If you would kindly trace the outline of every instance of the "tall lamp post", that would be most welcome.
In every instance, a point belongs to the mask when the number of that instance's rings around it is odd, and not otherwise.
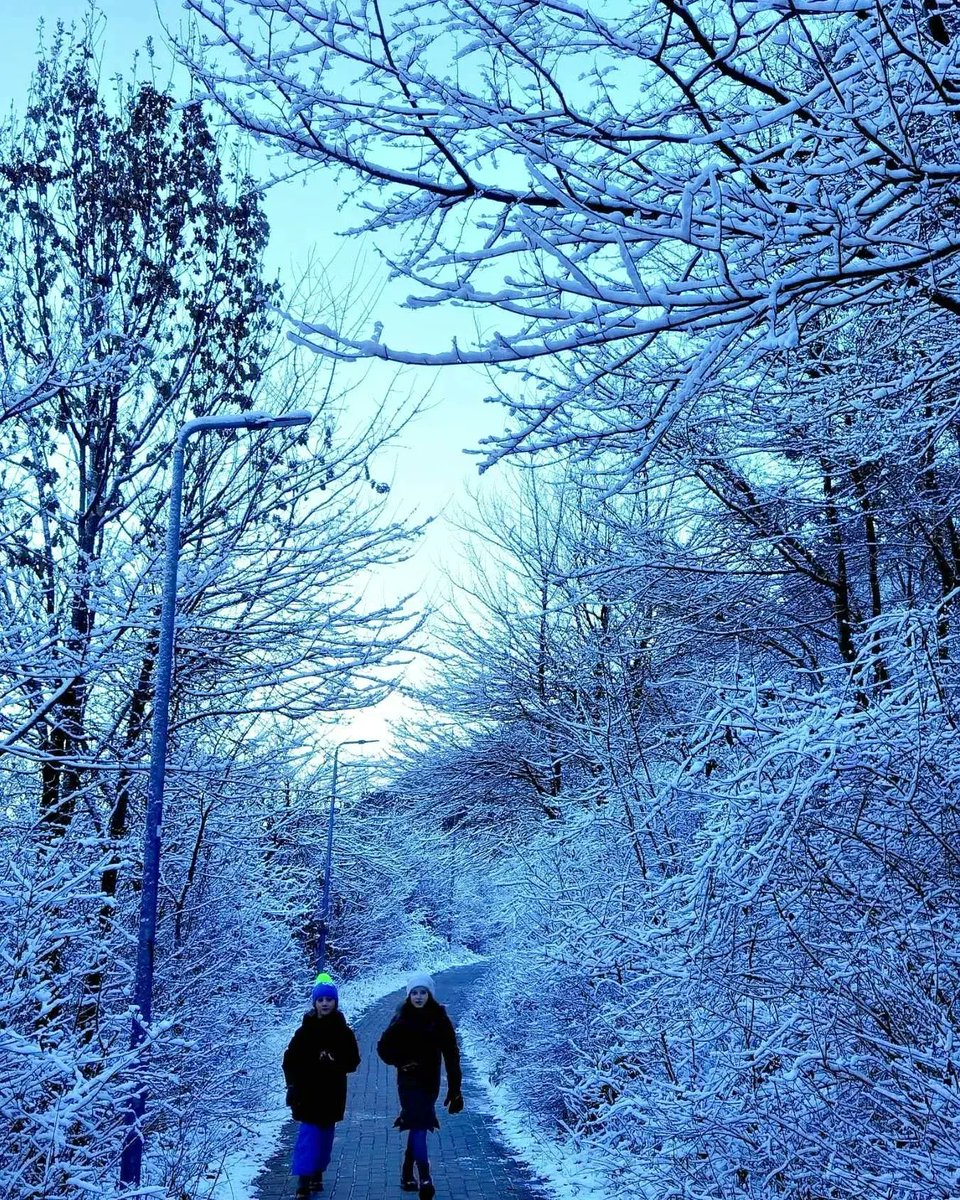
[[[173,659],[185,444],[192,435],[218,430],[240,429],[257,431],[280,427],[306,426],[313,416],[305,410],[276,415],[260,412],[223,416],[200,417],[186,422],[180,429],[173,452],[164,577],[157,658],[143,857],[143,870],[130,1046],[133,1050],[145,1040],[151,1018],[160,854],[160,842]],[[125,1135],[120,1167],[120,1184],[138,1186],[140,1182],[143,1144],[140,1123],[147,1103],[145,1086],[134,1095],[124,1116]]]
[[[321,913],[321,922],[316,964],[317,974],[325,970],[329,912],[331,870],[335,812],[337,792],[339,752],[343,746],[372,744],[379,739],[353,739],[337,743],[334,748],[332,768],[330,801],[328,817],[327,838]]]

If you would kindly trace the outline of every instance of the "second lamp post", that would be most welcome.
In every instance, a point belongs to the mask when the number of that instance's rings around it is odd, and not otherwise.
[[[328,818],[326,851],[321,910],[321,920],[316,963],[317,974],[325,970],[330,897],[330,888],[334,826],[337,795],[339,753],[342,746],[371,744],[378,739],[352,739],[335,744],[333,755],[330,798]]]

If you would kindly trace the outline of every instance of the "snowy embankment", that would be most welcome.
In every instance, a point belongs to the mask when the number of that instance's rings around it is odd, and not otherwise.
[[[477,1071],[484,1095],[481,1102],[497,1123],[500,1137],[518,1159],[556,1200],[613,1200],[612,1194],[582,1148],[569,1137],[563,1142],[550,1138],[527,1112],[507,1084],[492,1082],[494,1063],[489,1039],[481,1035],[467,1024],[459,1030],[464,1053]]]

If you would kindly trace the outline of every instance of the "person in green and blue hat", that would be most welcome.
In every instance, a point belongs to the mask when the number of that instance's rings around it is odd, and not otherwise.
[[[344,1118],[347,1095],[347,1075],[355,1071],[361,1061],[356,1037],[339,1008],[338,989],[329,976],[319,976],[311,991],[311,1009],[304,1015],[283,1056],[282,1067],[287,1087],[286,1100],[294,1120],[300,1123],[291,1161],[291,1174],[298,1177],[297,1197],[307,1197],[323,1191],[323,1174],[330,1164],[336,1124]]]

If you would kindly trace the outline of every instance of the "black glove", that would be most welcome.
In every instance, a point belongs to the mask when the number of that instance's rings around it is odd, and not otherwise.
[[[451,1115],[457,1114],[463,1111],[464,1105],[462,1094],[458,1091],[448,1091],[444,1103]]]

